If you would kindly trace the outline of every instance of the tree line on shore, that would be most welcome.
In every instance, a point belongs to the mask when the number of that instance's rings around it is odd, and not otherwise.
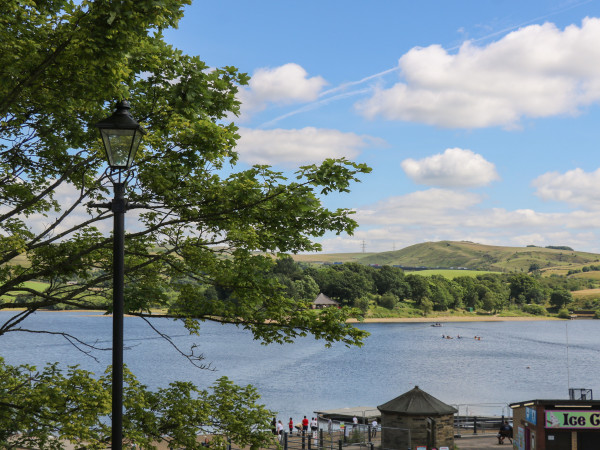
[[[377,317],[403,313],[426,314],[433,312],[459,311],[466,310],[477,312],[496,313],[506,310],[536,315],[545,315],[568,307],[573,301],[572,291],[594,288],[598,285],[595,280],[554,275],[543,278],[536,269],[529,273],[489,273],[474,275],[464,275],[451,278],[439,274],[423,275],[418,272],[406,272],[401,268],[385,265],[375,267],[357,263],[329,265],[298,263],[287,255],[276,260],[266,277],[278,285],[284,295],[301,305],[308,306],[320,292],[337,301],[342,305],[359,309],[364,314]],[[180,293],[186,291],[189,285],[198,285],[198,280],[181,274],[164,285],[153,306],[176,313],[187,307],[184,300],[180,300]],[[202,293],[195,298],[195,309],[203,315],[217,304],[239,303],[239,299],[231,289],[218,284],[206,284],[198,290]],[[600,305],[600,300],[587,300],[583,307],[596,310]],[[25,304],[32,299],[30,295],[22,295],[16,301]],[[49,309],[70,309],[68,305],[56,303]],[[110,300],[102,297],[97,305],[104,309]],[[596,270],[596,266],[591,266],[582,271]]]
[[[588,279],[559,276],[542,277],[537,270],[530,274],[518,273],[491,273],[459,276],[451,279],[442,275],[422,275],[418,273],[406,273],[400,268],[385,265],[376,267],[354,263],[334,265],[310,265],[294,262],[291,257],[285,257],[277,260],[272,272],[284,286],[288,296],[301,300],[313,299],[321,292],[344,305],[357,307],[365,313],[378,307],[396,311],[411,307],[424,313],[469,309],[475,311],[496,313],[508,309],[519,310],[531,314],[547,314],[546,306],[555,311],[565,308],[573,302],[572,291],[596,287],[596,281]],[[209,297],[227,296],[226,292],[210,289],[204,293]],[[587,307],[595,309],[598,302],[588,302]]]

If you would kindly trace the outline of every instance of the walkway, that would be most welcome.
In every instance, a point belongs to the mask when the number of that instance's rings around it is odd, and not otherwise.
[[[476,450],[495,449],[499,450],[504,449],[511,450],[513,447],[507,439],[503,445],[499,445],[496,436],[491,434],[486,435],[468,436],[455,439],[455,444],[459,450]]]

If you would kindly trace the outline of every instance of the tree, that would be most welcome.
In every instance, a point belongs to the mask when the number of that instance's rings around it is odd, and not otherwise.
[[[461,276],[459,277],[455,277],[453,281],[462,288],[463,294],[463,299],[465,306],[477,309],[481,307],[481,298],[479,294],[479,290],[480,284],[474,277],[468,276]]]
[[[0,335],[26,328],[27,317],[37,310],[62,304],[76,308],[102,308],[111,313],[112,239],[100,231],[113,213],[86,205],[105,202],[112,196],[108,175],[104,170],[103,151],[93,124],[108,115],[114,99],[129,99],[136,117],[149,132],[137,157],[128,193],[130,202],[146,205],[126,237],[126,313],[145,317],[155,305],[168,309],[164,316],[181,319],[191,332],[197,331],[198,320],[210,320],[243,326],[265,343],[289,341],[310,333],[330,344],[337,341],[358,345],[366,333],[344,322],[358,312],[348,307],[318,313],[288,296],[272,270],[275,263],[271,255],[321,249],[314,239],[329,231],[351,233],[357,226],[348,209],[329,210],[320,203],[323,195],[347,191],[370,168],[343,158],[301,167],[291,176],[263,165],[235,171],[237,127],[226,119],[238,113],[237,89],[249,79],[233,67],[209,68],[198,57],[186,55],[163,42],[162,30],[176,25],[188,0],[82,0],[6,0],[0,3],[0,280],[1,309],[25,307],[0,326]],[[48,281],[46,289],[31,285],[31,280]],[[164,293],[173,288],[176,302]],[[184,278],[190,282],[169,283]]]
[[[109,417],[111,410],[111,378],[108,372],[97,379],[89,372],[73,367],[64,372],[58,369],[57,364],[52,364],[39,371],[33,366],[11,366],[0,363],[0,443],[3,448],[62,448],[62,440],[67,440],[89,449],[104,449],[110,441],[111,433]],[[270,412],[257,403],[260,395],[250,386],[242,388],[233,385],[226,377],[222,377],[208,390],[199,391],[192,383],[174,382],[167,387],[152,391],[138,382],[131,372],[125,369],[125,409],[123,421],[128,440],[148,449],[162,440],[169,440],[171,448],[202,449],[197,435],[213,435],[213,446],[226,447],[222,431],[241,444],[255,446],[271,443],[272,437],[269,427]],[[231,409],[231,403],[236,405],[235,412]]]
[[[302,270],[298,263],[296,263],[289,255],[285,255],[277,260],[272,272],[277,273],[284,275],[294,281],[301,279],[303,276]]]
[[[564,289],[559,289],[553,291],[550,296],[550,304],[558,309],[564,308],[573,301],[572,293]]]
[[[405,277],[406,281],[410,287],[410,291],[411,299],[415,301],[417,305],[420,305],[424,298],[428,297],[430,293],[430,285],[428,277],[423,276],[414,274],[410,274]]]
[[[301,279],[294,281],[296,291],[300,299],[310,301],[314,301],[319,293],[319,287],[312,277],[307,275]]]
[[[374,293],[374,284],[368,267],[353,263],[331,266],[323,270],[324,273],[316,281],[318,282],[322,292],[328,296],[339,301],[343,304],[352,304],[357,299]]]
[[[386,265],[385,265],[377,269],[373,274],[373,278],[377,292],[380,295],[390,292],[402,299],[405,297],[407,288],[404,279],[404,273],[402,269]]]
[[[537,279],[525,274],[515,274],[510,277],[510,298],[515,300],[518,304],[529,303],[540,303],[544,300],[545,296],[544,292],[541,289]]]
[[[437,311],[445,311],[449,308],[453,301],[452,293],[451,295],[448,281],[442,276],[429,276],[430,281],[429,292],[430,290],[429,298],[433,303],[433,309]]]

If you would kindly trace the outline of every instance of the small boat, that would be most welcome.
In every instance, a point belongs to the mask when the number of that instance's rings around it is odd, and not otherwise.
[[[435,323],[430,325],[432,327],[440,327],[443,325],[440,323]]]

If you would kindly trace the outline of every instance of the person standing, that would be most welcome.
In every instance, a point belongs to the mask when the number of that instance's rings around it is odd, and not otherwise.
[[[302,422],[302,427],[303,433],[306,433],[308,431],[309,421],[306,416],[304,416]]]
[[[275,417],[273,417],[271,424],[271,429],[273,434],[276,435],[277,433],[276,428],[277,430],[277,421]]]
[[[288,424],[290,436],[291,435],[293,434],[294,423],[292,418],[290,417]]]
[[[310,424],[311,430],[314,433],[318,431],[318,422],[316,418],[314,417],[313,417]]]
[[[372,422],[371,426],[372,428],[372,436],[373,438],[376,437],[377,430],[378,424],[377,420],[375,418]]]
[[[283,436],[283,425],[280,419],[277,424],[277,433],[279,441],[281,441]]]

